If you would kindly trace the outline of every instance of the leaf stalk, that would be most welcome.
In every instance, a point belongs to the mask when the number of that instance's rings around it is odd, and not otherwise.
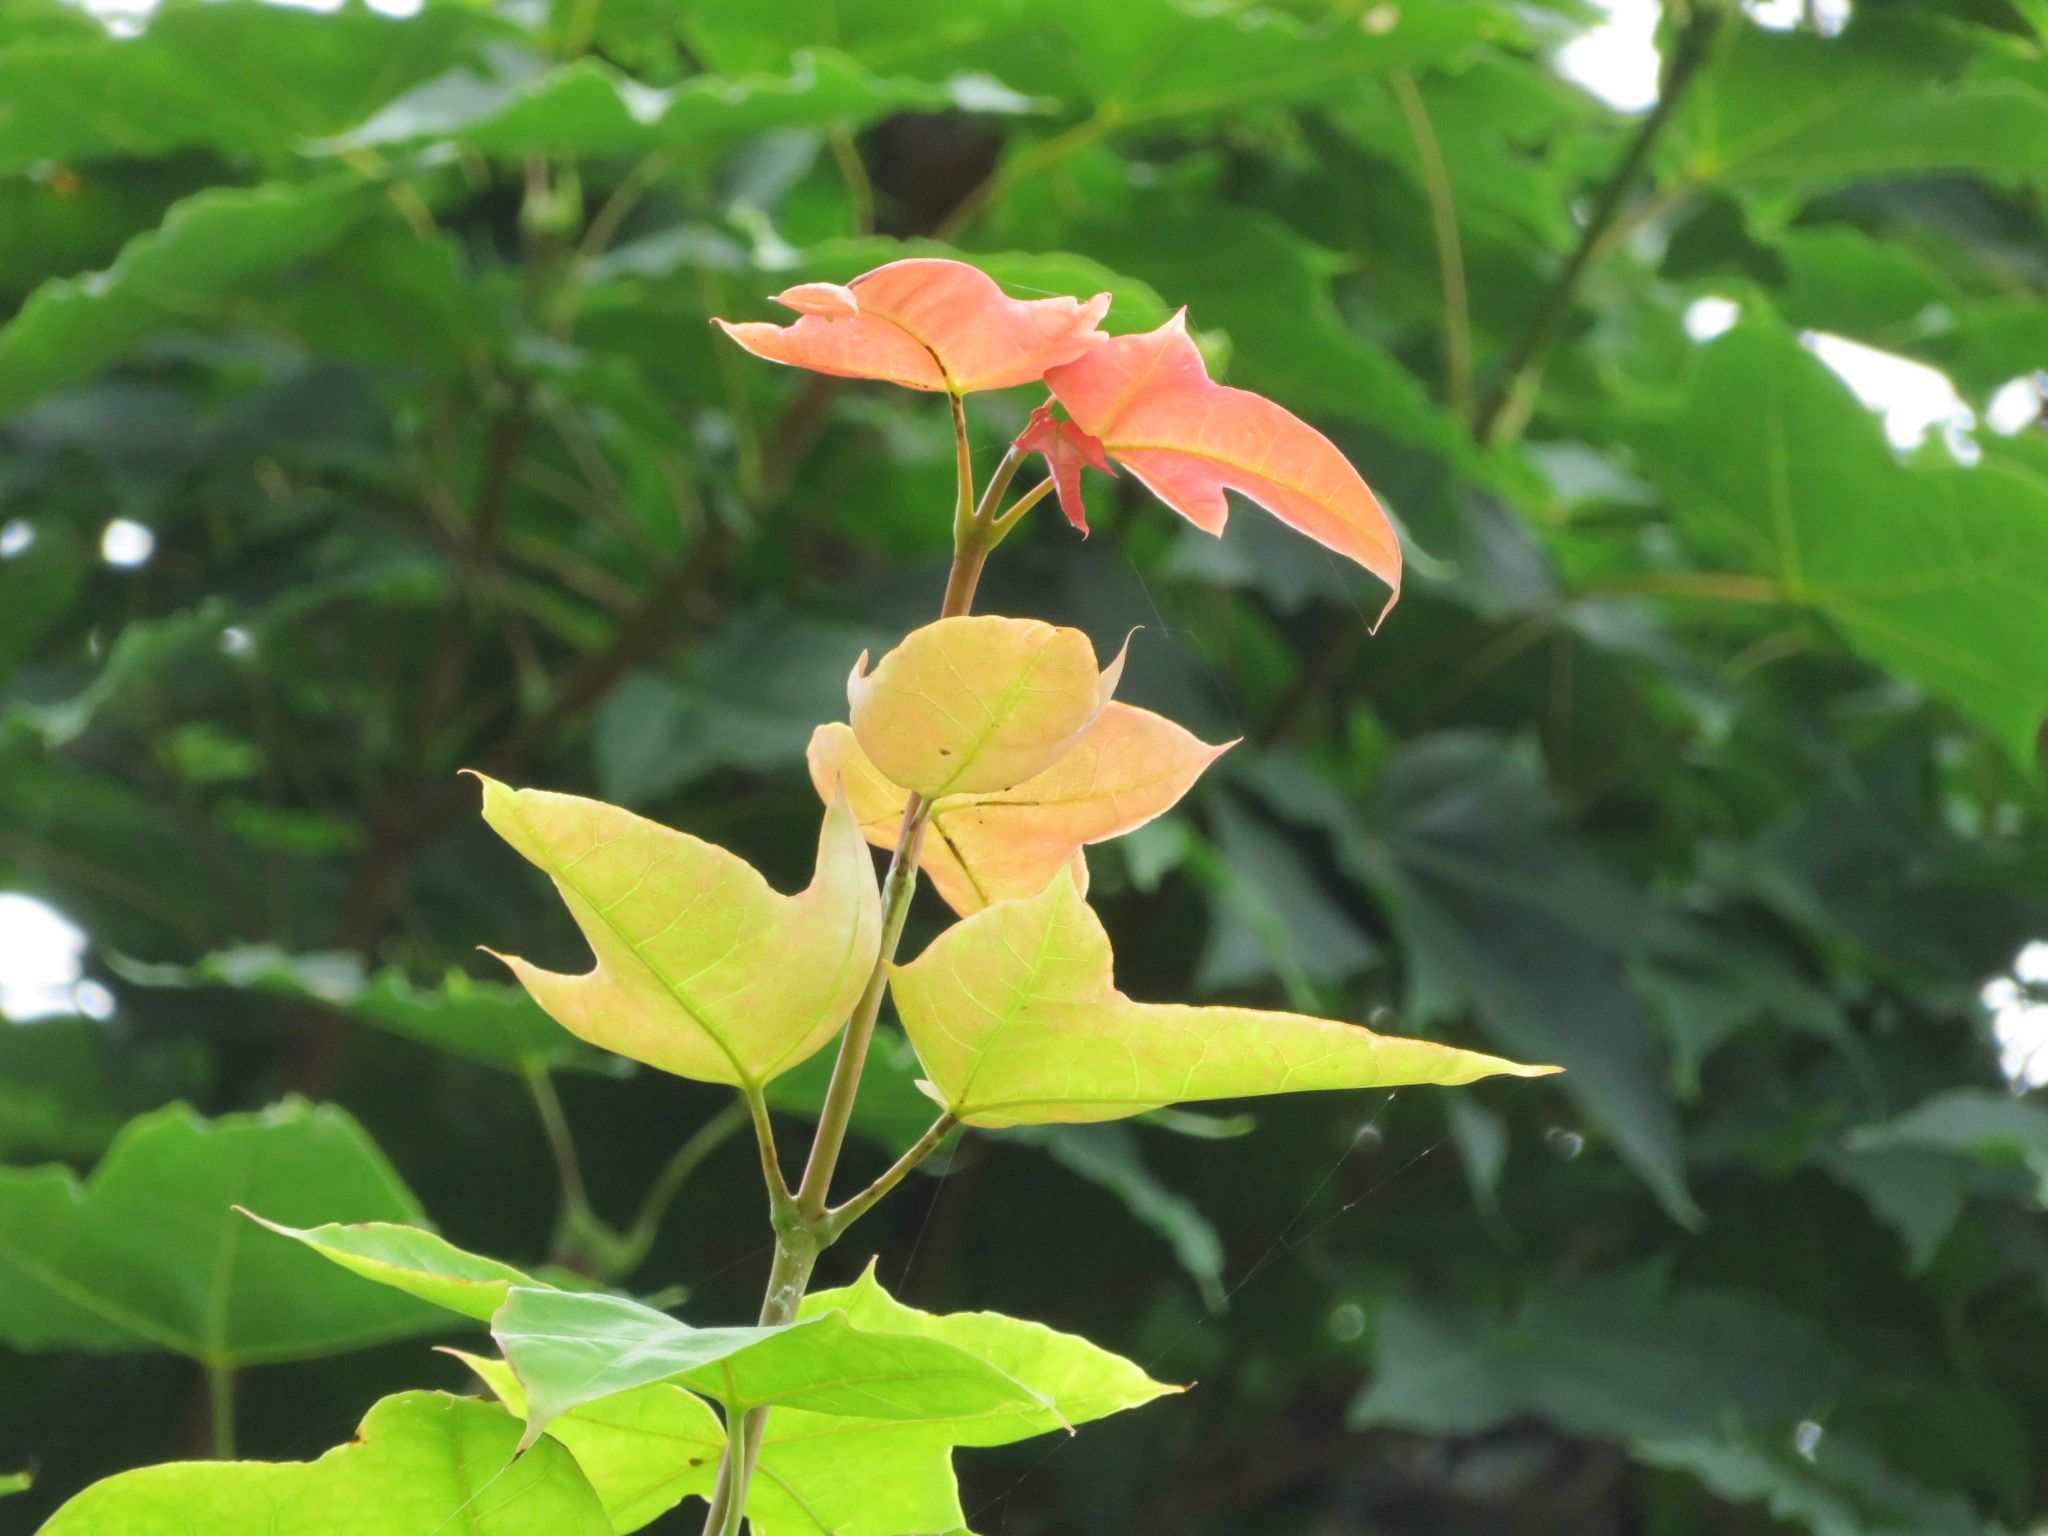
[[[920,851],[932,808],[931,800],[916,794],[909,799],[882,888],[882,931],[878,958],[844,1030],[804,1173],[793,1196],[779,1166],[765,1104],[757,1087],[747,1093],[760,1143],[777,1241],[759,1320],[762,1325],[784,1324],[795,1319],[819,1253],[841,1232],[905,1177],[952,1129],[951,1117],[944,1115],[908,1154],[838,1212],[828,1209],[830,1187],[845,1142],[864,1066],[916,884]],[[997,538],[993,509],[1023,458],[1014,448],[1004,456],[984,496],[977,498],[964,405],[958,395],[949,395],[954,427],[958,484],[954,515],[954,549],[940,617],[968,614],[984,563]],[[703,1536],[737,1536],[768,1410],[753,1408],[731,1425],[703,1528]]]

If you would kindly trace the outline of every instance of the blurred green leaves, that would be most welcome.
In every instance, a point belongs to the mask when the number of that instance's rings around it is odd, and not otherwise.
[[[218,1366],[300,1358],[346,1350],[433,1328],[433,1312],[355,1285],[305,1253],[262,1238],[233,1208],[242,1203],[294,1220],[417,1220],[420,1212],[393,1170],[345,1111],[288,1101],[264,1113],[206,1122],[178,1104],[130,1123],[83,1186],[61,1169],[9,1170],[0,1175],[0,1333],[11,1348],[110,1351],[163,1348]]]
[[[615,1074],[507,986],[470,979],[480,941],[573,969],[574,939],[476,828],[458,769],[610,799],[728,846],[790,890],[814,854],[803,740],[842,709],[847,666],[930,617],[954,472],[945,412],[907,394],[741,366],[707,319],[768,314],[765,294],[914,254],[973,258],[1018,297],[1112,292],[1111,332],[1151,329],[1183,304],[1214,374],[1298,409],[1356,460],[1404,532],[1410,595],[1370,639],[1367,584],[1249,515],[1211,542],[1102,478],[1089,540],[1038,514],[990,564],[986,607],[1083,627],[1105,653],[1142,623],[1123,696],[1237,747],[1166,821],[1098,856],[1092,892],[1133,996],[1309,1012],[1567,1065],[1558,1083],[1480,1085],[1444,1120],[1419,1093],[1293,1101],[1224,1147],[1148,1125],[960,1138],[862,1227],[905,1295],[1056,1317],[1201,1388],[1045,1463],[991,1463],[1003,1510],[954,1481],[945,1437],[873,1419],[839,1437],[777,1409],[754,1497],[770,1532],[848,1530],[863,1477],[893,1490],[885,1526],[1264,1532],[1318,1523],[1406,1536],[1641,1527],[1676,1536],[1780,1524],[1829,1536],[1957,1536],[2040,1524],[2042,1111],[2000,1078],[2036,1029],[2016,991],[1992,1023],[1982,988],[2048,927],[2040,732],[2048,706],[2048,439],[2026,413],[2048,346],[2048,69],[2035,0],[1733,9],[1667,118],[1613,112],[1551,63],[1585,22],[1567,8],[1408,0],[845,6],[814,0],[427,0],[415,15],[173,0],[119,30],[57,0],[17,0],[0,14],[0,888],[48,902],[86,930],[81,1016],[0,1023],[0,1334],[0,1467],[41,1467],[7,1507],[33,1525],[89,1481],[205,1443],[191,1371],[148,1350],[259,1362],[415,1334],[433,1314],[227,1212],[230,1199],[383,1263],[513,1283],[417,1225],[423,1200],[466,1248],[537,1256],[560,1205],[627,1214],[635,1281],[689,1287],[692,1323],[752,1317],[755,1159],[701,1087]],[[555,1421],[612,1523],[629,1529],[706,1490],[723,1434],[702,1400],[659,1383]],[[245,1452],[299,1458],[432,1365],[405,1343],[356,1359],[246,1373]],[[885,1021],[848,1154],[875,1172],[931,1121],[906,1044]],[[372,1416],[370,1438],[449,1470],[443,1423],[495,1472],[517,1430],[498,1410],[437,1400]],[[974,461],[985,474],[1038,399],[1023,391],[973,402]],[[1526,354],[1531,387],[1482,450],[1467,407]],[[779,1130],[818,1112],[829,1050],[772,1085]],[[1921,440],[1872,406],[1907,388],[1936,424]],[[101,557],[117,518],[154,536],[140,566]],[[534,1082],[559,1085],[557,1158],[534,1125]],[[1351,1396],[1372,1426],[1332,1440],[1329,1405]],[[275,1487],[331,1490],[326,1471],[279,1462]],[[552,1257],[607,1270],[603,1243],[558,1240]],[[946,916],[921,895],[906,945],[921,950]],[[57,1290],[21,1263],[67,1253]],[[177,1468],[227,1501],[233,1473]]]
[[[1948,698],[1992,728],[2022,764],[2033,760],[2048,688],[2048,548],[2048,483],[2023,468],[1999,462],[1901,472],[1873,419],[1838,378],[1788,334],[1762,324],[1739,328],[1704,349],[1682,409],[1640,430],[1642,467],[1665,488],[1689,537],[1724,566],[1758,577],[1754,583],[1700,588],[1709,599],[1810,604],[1826,615],[1853,645],[1882,666]]]

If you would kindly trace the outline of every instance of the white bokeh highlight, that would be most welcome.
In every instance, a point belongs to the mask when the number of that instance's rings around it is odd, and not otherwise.
[[[1654,42],[1660,10],[1657,0],[1599,0],[1604,19],[1563,46],[1552,60],[1557,72],[1617,110],[1627,112],[1644,111],[1656,102],[1662,63]]]
[[[2015,959],[2011,973],[1987,984],[1980,996],[1989,1013],[2001,1070],[2016,1092],[2048,1087],[2048,940],[2028,944]]]
[[[127,569],[137,568],[148,563],[154,553],[156,541],[153,531],[145,525],[127,518],[115,518],[104,527],[101,542],[102,559],[110,566]]]
[[[17,1022],[82,1013],[101,1019],[112,1013],[113,999],[103,986],[83,979],[83,960],[87,942],[85,932],[47,904],[20,892],[0,892],[0,1018]]]

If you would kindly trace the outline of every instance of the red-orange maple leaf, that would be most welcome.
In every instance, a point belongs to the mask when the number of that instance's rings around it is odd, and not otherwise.
[[[1084,536],[1089,533],[1081,489],[1081,470],[1086,464],[1113,476],[1117,473],[1105,454],[1103,444],[1071,422],[1054,417],[1049,405],[1037,407],[1024,431],[1015,439],[1015,446],[1026,453],[1043,453],[1054,481],[1061,510]]]
[[[1082,301],[1068,296],[1015,300],[979,269],[948,259],[914,258],[886,264],[845,284],[805,283],[783,292],[776,300],[803,316],[791,324],[715,322],[748,351],[769,360],[838,376],[878,379],[912,388],[958,394],[1035,382],[1048,369],[1073,361],[1104,340],[1096,328],[1111,300],[1107,293]]]
[[[1154,332],[1109,338],[1074,361],[1049,369],[1044,381],[1080,431],[1175,510],[1209,533],[1221,535],[1229,512],[1225,491],[1236,490],[1311,538],[1365,566],[1390,586],[1387,608],[1398,598],[1403,558],[1395,531],[1373,493],[1339,449],[1318,431],[1262,395],[1212,382],[1198,348],[1186,334],[1183,311]],[[1049,453],[1067,515],[1080,524],[1078,465],[1072,469],[1071,489]],[[1036,418],[1026,434],[1043,433]]]

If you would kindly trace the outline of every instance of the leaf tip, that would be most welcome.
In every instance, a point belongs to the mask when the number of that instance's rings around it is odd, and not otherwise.
[[[298,1230],[268,1219],[240,1204],[231,1204],[230,1209],[235,1213],[277,1234],[295,1238],[301,1235]]]
[[[833,318],[855,318],[861,313],[858,297],[851,287],[830,282],[815,282],[796,285],[774,296],[772,301],[801,314]]]

